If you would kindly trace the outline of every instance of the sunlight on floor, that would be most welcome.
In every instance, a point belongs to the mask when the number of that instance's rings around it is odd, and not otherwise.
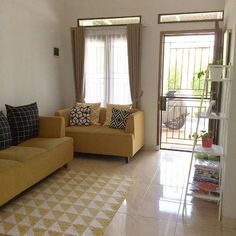
[[[109,173],[114,173],[136,177],[136,183],[132,186],[120,208],[107,228],[105,234],[107,236],[154,236],[165,235],[170,236],[177,235],[196,236],[223,235],[231,236],[236,235],[236,229],[224,228],[218,220],[218,206],[214,203],[192,199],[188,199],[185,215],[183,212],[183,197],[185,184],[190,161],[191,153],[168,151],[163,150],[158,152],[154,151],[140,151],[130,163],[126,164],[124,158],[105,156],[78,154],[72,163],[68,167],[77,170],[94,170]]]

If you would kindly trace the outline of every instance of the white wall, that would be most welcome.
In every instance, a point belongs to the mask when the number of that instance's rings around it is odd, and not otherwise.
[[[53,57],[53,47],[61,47],[61,20],[63,20],[63,0],[0,0],[0,110],[5,110],[5,103],[12,105],[20,105],[30,103],[35,101],[38,102],[41,114],[51,114],[62,105],[61,90],[62,90],[60,66],[60,57]]]
[[[236,68],[235,64],[236,58],[236,14],[235,16],[236,8],[236,0],[226,0],[225,7],[225,28],[232,30],[231,55],[231,63],[234,65],[232,73],[232,79],[231,99],[229,119],[228,144],[228,151],[226,159],[225,176],[224,192],[223,199],[223,216],[232,218],[236,220],[236,148],[235,144],[236,136],[236,122],[235,124],[236,116],[236,80],[235,82]]]
[[[184,30],[210,28],[210,29],[214,28],[214,23],[196,23],[192,24],[188,23],[178,24],[167,24],[157,25],[157,15],[161,13],[186,12],[196,11],[219,10],[224,9],[224,0],[179,0],[175,1],[171,0],[111,0],[101,0],[97,1],[93,0],[71,0],[69,1],[65,1],[65,27],[64,50],[65,59],[64,76],[64,89],[65,106],[70,105],[74,103],[74,96],[73,79],[70,33],[69,28],[77,25],[77,19],[80,18],[92,17],[121,16],[142,15],[142,22],[145,27],[143,31],[142,57],[142,89],[145,91],[142,99],[142,108],[144,109],[146,117],[145,128],[146,132],[145,137],[145,142],[147,146],[152,146],[156,145],[157,115],[158,76],[158,72],[160,35],[160,31],[177,30]]]

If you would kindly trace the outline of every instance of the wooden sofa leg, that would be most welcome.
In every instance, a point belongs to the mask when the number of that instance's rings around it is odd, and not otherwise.
[[[130,160],[130,157],[126,157],[126,163],[128,164]]]
[[[65,163],[64,168],[68,168],[68,164],[66,164]]]

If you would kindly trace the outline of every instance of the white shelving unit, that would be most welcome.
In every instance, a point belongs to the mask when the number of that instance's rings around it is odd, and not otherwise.
[[[231,66],[217,65],[209,65],[207,75],[205,79],[203,92],[201,100],[196,129],[196,133],[200,132],[199,131],[199,127],[200,119],[213,119],[220,120],[220,125],[221,129],[220,136],[220,145],[214,145],[210,148],[205,148],[198,144],[196,137],[194,140],[191,158],[190,165],[186,187],[184,202],[185,209],[187,196],[215,202],[219,205],[219,212],[218,219],[221,220],[221,209],[223,185],[224,168],[224,164],[226,155],[228,123],[230,88],[231,81],[230,76],[230,70]],[[195,164],[196,160],[194,155],[199,154],[215,156],[219,156],[219,163],[218,168],[219,174],[219,190],[213,193],[209,190],[208,194],[202,190],[202,192],[194,190],[194,180],[193,182]],[[225,95],[223,100],[221,104],[221,112],[217,114],[210,110],[206,112],[202,112],[204,96],[207,91],[207,84],[209,81],[213,82],[222,83],[222,90]],[[222,71],[218,77],[213,71],[215,68]]]

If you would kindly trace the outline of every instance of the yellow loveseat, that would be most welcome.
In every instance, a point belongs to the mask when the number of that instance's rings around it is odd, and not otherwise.
[[[65,136],[65,128],[64,119],[59,117],[40,117],[39,130],[39,136],[28,140],[16,146],[12,146],[8,148],[0,150],[0,206],[2,205],[20,193],[41,180],[59,168],[65,165],[73,159],[73,139]]]
[[[143,147],[144,143],[144,112],[140,110],[137,110],[128,117],[127,124],[125,129],[114,129],[107,126],[102,126],[106,118],[106,108],[101,108],[100,110],[99,121],[100,125],[80,126],[69,126],[70,114],[70,108],[60,110],[55,113],[56,116],[64,117],[66,129],[65,127],[66,136],[73,138],[74,142],[74,151],[77,152],[88,153],[126,157],[126,162],[129,162],[129,159],[134,156],[137,151]]]

